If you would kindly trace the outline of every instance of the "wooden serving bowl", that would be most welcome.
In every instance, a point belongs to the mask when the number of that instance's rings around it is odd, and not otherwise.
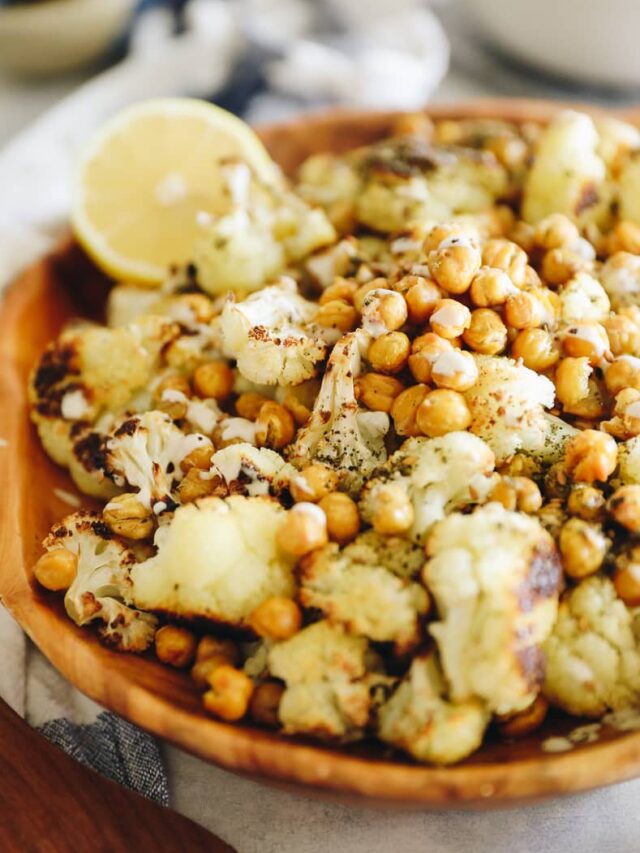
[[[552,714],[542,730],[522,740],[507,744],[490,738],[481,750],[459,765],[443,768],[419,765],[381,746],[367,743],[341,749],[329,749],[307,740],[288,738],[245,724],[225,724],[203,714],[200,698],[187,673],[172,670],[148,656],[121,655],[102,646],[91,629],[79,629],[65,616],[60,597],[38,587],[30,570],[40,552],[40,543],[52,523],[73,510],[53,490],[75,491],[67,474],[47,459],[29,422],[26,395],[27,374],[48,341],[56,335],[65,321],[79,314],[99,314],[109,285],[69,238],[55,252],[31,267],[9,290],[0,308],[0,435],[8,444],[0,448],[0,485],[2,497],[2,519],[0,529],[0,599],[55,667],[84,693],[121,716],[203,758],[228,769],[306,793],[319,792],[341,799],[441,808],[493,807],[573,792],[628,779],[640,773],[640,732],[620,733],[604,730],[599,742],[560,754],[543,753],[540,742],[548,736],[566,733],[579,722]],[[308,154],[325,150],[342,150],[380,138],[390,127],[392,115],[336,112],[264,129],[261,135],[277,161],[289,172]],[[550,103],[494,101],[430,109],[433,116],[455,118],[473,116],[547,120],[558,107]]]

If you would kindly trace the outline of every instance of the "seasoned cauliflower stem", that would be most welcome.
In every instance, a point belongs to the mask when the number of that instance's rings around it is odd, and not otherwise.
[[[540,727],[550,704],[566,714],[595,718],[640,710],[640,207],[640,129],[619,120],[562,110],[548,126],[488,119],[440,120],[410,115],[394,120],[389,137],[351,151],[314,153],[290,182],[275,168],[267,180],[237,159],[221,166],[227,197],[218,214],[196,213],[199,236],[191,252],[153,289],[115,281],[107,301],[106,326],[74,320],[45,351],[29,377],[30,412],[45,451],[103,511],[79,511],[53,527],[33,572],[41,587],[64,596],[67,613],[78,626],[94,623],[105,640],[122,651],[145,651],[153,644],[159,662],[189,670],[206,712],[230,723],[240,720],[337,745],[367,737],[400,759],[446,765],[463,759],[481,746],[487,729],[504,742]]]

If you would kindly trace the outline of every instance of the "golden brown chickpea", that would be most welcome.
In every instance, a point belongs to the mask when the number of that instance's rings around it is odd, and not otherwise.
[[[559,546],[565,572],[572,578],[577,580],[590,576],[599,570],[603,562],[609,543],[600,526],[579,518],[574,517],[565,522],[560,532]]]
[[[565,450],[565,464],[568,472],[573,475],[574,480],[589,483],[597,481],[605,482],[614,471],[617,463],[617,456],[618,452],[616,442],[611,436],[596,430],[586,429],[570,439]]]
[[[173,419],[184,418],[187,408],[187,401],[179,399],[171,399],[172,395],[171,392],[177,392],[176,397],[183,396],[188,400],[192,395],[191,387],[187,378],[180,374],[172,374],[163,378],[156,386],[153,392],[153,400],[156,407],[167,414]]]
[[[416,417],[417,411],[427,394],[429,390],[426,385],[420,384],[411,387],[400,393],[395,399],[392,405],[390,412],[396,432],[401,436],[417,436],[423,433],[417,424]]]
[[[366,297],[372,290],[379,289],[389,289],[389,284],[387,279],[383,277],[377,277],[368,280],[358,288],[353,298],[353,304],[359,314],[362,312],[364,301]]]
[[[227,490],[221,478],[217,477],[202,477],[203,472],[200,468],[192,467],[186,474],[180,482],[178,489],[179,500],[181,504],[193,502],[207,496],[226,496]]]
[[[612,396],[616,396],[621,392],[628,388],[640,390],[640,358],[624,355],[615,359],[607,368],[604,377],[606,388]]]
[[[597,521],[602,519],[605,503],[605,499],[601,490],[589,485],[579,484],[573,488],[569,496],[567,506],[568,511],[571,515],[576,516],[586,521]]]
[[[291,495],[296,502],[311,502],[315,503],[337,488],[339,477],[337,472],[320,463],[313,463],[291,478],[290,487]]]
[[[296,429],[294,419],[289,411],[281,405],[273,401],[268,401],[262,405],[256,420],[256,443],[258,447],[266,447],[276,450],[281,450],[293,441]]]
[[[398,283],[408,285],[404,291],[404,297],[406,301],[408,312],[408,319],[412,324],[421,325],[427,321],[439,300],[443,297],[443,292],[436,283],[426,278],[418,276],[406,276]]]
[[[34,567],[34,574],[39,584],[50,591],[60,591],[67,590],[76,578],[78,563],[78,556],[65,548],[56,548],[45,553],[39,558]]]
[[[405,366],[409,357],[411,346],[408,336],[401,332],[393,331],[381,335],[370,344],[367,354],[367,359],[374,371],[386,374],[396,374]]]
[[[490,355],[495,355],[504,351],[507,343],[507,329],[500,316],[496,311],[488,308],[480,308],[472,311],[470,326],[463,332],[463,340],[470,348],[479,353]]]
[[[433,135],[434,131],[434,125],[430,118],[423,112],[402,113],[393,123],[392,132],[393,136],[416,136],[429,141]]]
[[[184,457],[180,464],[181,470],[185,473],[194,468],[201,470],[208,470],[211,466],[211,457],[214,451],[213,445],[207,441],[192,450],[188,455]]]
[[[235,405],[235,409],[238,416],[254,422],[259,414],[261,408],[264,403],[269,402],[269,398],[260,393],[252,392],[246,392],[238,396]]]
[[[151,512],[140,502],[135,494],[126,493],[113,497],[103,509],[103,520],[112,531],[118,535],[134,540],[140,540],[148,538],[154,532],[154,522]]]
[[[545,314],[542,303],[534,292],[524,290],[508,297],[504,305],[505,319],[508,326],[520,330],[540,327],[544,322],[545,318]]]
[[[219,360],[200,364],[194,371],[192,378],[192,383],[197,396],[204,398],[211,398],[221,402],[227,399],[233,390],[234,378],[233,371],[225,361]]]
[[[622,251],[637,255],[640,255],[640,226],[632,221],[625,220],[617,223],[609,236],[608,247],[609,254],[613,254],[617,252]]]
[[[283,641],[290,638],[299,632],[302,624],[302,613],[299,606],[293,599],[280,596],[272,596],[264,601],[254,609],[248,618],[248,625],[258,636],[277,641]]]
[[[553,366],[560,359],[560,351],[551,334],[544,329],[532,328],[521,331],[512,342],[511,354],[516,359],[521,359],[525,366],[537,372],[544,372]]]
[[[353,300],[358,289],[358,284],[352,280],[339,277],[321,293],[318,301],[321,306],[336,300],[353,304]]]
[[[192,663],[196,650],[196,638],[194,634],[185,628],[173,625],[165,625],[158,629],[155,635],[155,649],[156,655],[161,662],[176,668],[185,668]]]
[[[443,243],[447,244],[455,240],[459,242],[469,239],[462,225],[456,222],[438,224],[430,230],[425,239],[423,246],[423,250],[427,255],[438,250]]]
[[[286,391],[281,403],[284,408],[289,411],[298,427],[306,425],[311,415],[311,410],[291,391]]]
[[[566,358],[561,360],[557,367],[555,375],[556,393],[558,399],[563,406],[573,406],[589,395],[589,380],[594,370],[589,363],[589,359],[585,357],[580,358]]]
[[[379,373],[367,373],[358,377],[355,382],[356,398],[365,406],[372,411],[379,411],[390,412],[394,400],[405,388],[404,384],[396,378]]]
[[[535,231],[533,226],[519,219],[513,226],[508,233],[509,239],[523,249],[527,254],[531,253],[534,247],[534,239]]]
[[[431,377],[434,384],[439,388],[444,388],[461,392],[466,391],[474,385],[478,378],[478,369],[472,354],[463,350],[453,349],[449,352],[444,353],[437,357],[432,365]]]
[[[429,253],[428,260],[429,270],[433,279],[446,293],[461,294],[468,290],[481,265],[481,253],[477,247],[463,242],[458,243],[454,242],[457,238],[453,237],[450,244],[443,248],[439,248]]]
[[[405,490],[398,484],[388,483],[375,488],[373,500],[372,525],[375,531],[383,535],[400,535],[410,529],[414,521],[414,511],[413,506]]]
[[[200,662],[215,657],[223,658],[229,663],[233,665],[237,665],[240,659],[238,645],[231,640],[220,638],[210,635],[205,635],[199,639],[196,651],[196,662]]]
[[[407,321],[408,313],[407,304],[402,294],[396,291],[381,288],[369,292],[363,300],[362,311],[362,325],[365,330],[377,336],[382,333],[396,331]]]
[[[543,258],[541,266],[541,273],[544,280],[551,285],[559,286],[569,281],[577,272],[590,268],[593,264],[577,252],[567,247],[559,247],[546,252]]]
[[[515,286],[520,287],[524,284],[528,262],[527,254],[515,242],[505,239],[500,238],[487,241],[482,249],[482,264],[488,267],[504,271]]]
[[[609,340],[605,329],[600,323],[581,323],[571,325],[565,330],[562,340],[563,349],[566,355],[573,358],[587,357],[592,365],[598,365],[610,351]]]
[[[618,557],[616,561],[616,570],[614,574],[613,580],[617,595],[628,607],[636,607],[640,606],[640,547],[634,546]]]
[[[630,484],[619,487],[610,497],[607,507],[610,514],[616,522],[634,534],[640,532],[640,485]]]
[[[506,272],[490,267],[482,267],[475,276],[471,285],[470,294],[473,304],[480,307],[498,306],[504,304],[511,295],[515,294],[516,288]]]
[[[508,477],[501,477],[500,479],[492,489],[488,496],[489,500],[499,503],[508,511],[515,511],[517,506],[517,494],[515,489]]]
[[[507,739],[523,737],[540,728],[546,717],[549,707],[549,703],[542,694],[539,694],[531,705],[522,711],[516,713],[507,717],[498,718],[498,727],[501,735]]]
[[[251,680],[244,672],[228,665],[223,665],[216,668],[212,673],[209,681],[211,689],[204,694],[203,699],[204,706],[207,711],[228,722],[240,720],[246,714],[253,691],[253,684]]]
[[[357,535],[360,529],[360,517],[357,505],[349,496],[341,492],[333,492],[321,499],[319,505],[325,513],[329,538],[342,546],[353,540]]]
[[[412,346],[412,353],[409,358],[408,363],[409,368],[415,380],[420,383],[426,383],[431,381],[432,369],[433,364],[441,354],[453,351],[453,343],[433,332],[429,332],[414,339]]]
[[[446,339],[451,339],[459,337],[470,326],[471,318],[471,312],[466,306],[455,300],[449,299],[442,299],[436,305],[430,319],[430,324],[432,331]]]
[[[321,304],[315,316],[315,322],[321,326],[327,328],[333,328],[341,332],[345,333],[354,329],[358,322],[358,313],[354,306],[343,300],[335,299]]]
[[[303,501],[294,505],[287,513],[286,518],[278,529],[276,539],[279,547],[286,553],[297,556],[301,556],[325,545],[328,541],[326,516],[321,508],[315,504],[307,501]]]
[[[456,391],[444,389],[438,389],[426,394],[415,414],[415,420],[419,433],[432,437],[441,436],[453,431],[466,430],[471,422],[471,414],[463,394]]]
[[[612,314],[602,322],[607,333],[611,351],[614,356],[625,354],[637,355],[640,351],[640,327],[629,317],[622,314]]]
[[[573,245],[577,242],[580,236],[579,232],[575,224],[566,216],[560,213],[553,213],[542,220],[534,227],[534,240],[537,246],[544,249],[549,250],[560,247]]]
[[[640,391],[633,388],[625,388],[616,395],[612,420],[601,422],[601,428],[612,435],[624,439],[632,438],[640,434]]]
[[[250,714],[254,722],[270,728],[275,728],[279,727],[280,723],[278,712],[281,699],[284,689],[283,685],[275,681],[266,681],[256,687],[252,696],[250,703]]]
[[[510,483],[514,489],[516,494],[516,508],[521,511],[527,513],[533,513],[538,511],[542,505],[542,496],[539,488],[533,480],[525,476],[514,476],[510,478]]]

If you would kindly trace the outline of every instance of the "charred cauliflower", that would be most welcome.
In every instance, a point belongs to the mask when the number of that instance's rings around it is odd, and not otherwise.
[[[287,486],[290,478],[296,471],[293,467],[287,464],[279,454],[266,448],[256,448],[247,443],[237,443],[217,451],[211,456],[211,468],[208,474],[220,477],[230,494],[243,494],[251,496],[278,494]]]

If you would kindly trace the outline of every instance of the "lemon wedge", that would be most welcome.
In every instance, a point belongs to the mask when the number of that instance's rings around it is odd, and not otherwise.
[[[219,168],[222,162],[231,158],[246,161],[263,181],[277,180],[277,168],[255,133],[242,121],[230,113],[207,102],[186,98],[167,98],[139,102],[115,116],[91,140],[81,158],[75,178],[72,202],[72,226],[77,239],[98,265],[113,277],[153,285],[163,280],[171,263],[188,261],[194,243],[212,219],[229,211],[232,203]]]

